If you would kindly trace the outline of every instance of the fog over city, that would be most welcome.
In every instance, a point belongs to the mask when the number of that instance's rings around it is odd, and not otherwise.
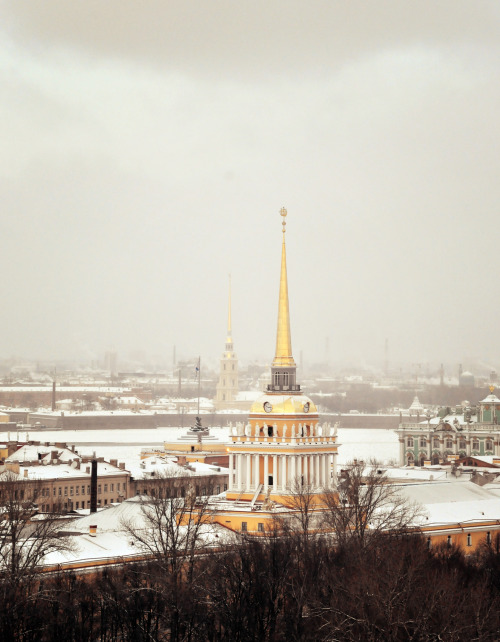
[[[500,294],[497,290],[500,186],[500,7],[493,1],[280,1],[48,1],[0,3],[0,159],[2,300],[0,357],[93,359],[112,349],[122,357],[136,351],[170,360],[174,344],[179,358],[196,355],[215,360],[224,349],[229,273],[232,279],[232,323],[235,349],[241,359],[273,359],[276,326],[281,243],[280,207],[288,208],[287,249],[292,341],[295,360],[324,361],[327,343],[330,363],[382,364],[386,338],[391,362],[456,362],[476,359],[497,368],[500,364],[497,326],[500,313]]]

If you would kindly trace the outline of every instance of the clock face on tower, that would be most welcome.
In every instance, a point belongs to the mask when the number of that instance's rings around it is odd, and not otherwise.
[[[307,413],[309,412],[310,406],[309,402],[306,402],[303,407],[304,412]]]
[[[273,407],[272,407],[271,403],[267,402],[265,402],[263,407],[266,412],[269,413],[271,412]]]

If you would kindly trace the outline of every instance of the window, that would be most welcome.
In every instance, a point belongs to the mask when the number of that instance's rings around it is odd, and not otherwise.
[[[120,483],[117,483],[117,490],[120,491]]]
[[[53,496],[56,496],[56,489],[54,486],[53,491]]]
[[[73,486],[71,487],[70,488],[70,496],[73,496],[74,492],[74,490]]]
[[[79,495],[79,491],[80,487],[78,486],[77,485],[75,489],[76,491],[76,495]]]
[[[420,446],[421,448],[425,448],[426,446],[426,439],[425,437],[421,437],[420,440]]]
[[[447,439],[446,442],[446,448],[448,449],[452,449],[453,447],[453,443],[451,439]]]
[[[58,487],[58,496],[62,496],[62,487]]]
[[[67,496],[68,494],[68,487],[64,487],[64,496]]]
[[[263,532],[264,530],[264,524],[262,523],[258,523],[258,532]]]
[[[451,535],[448,535],[447,540],[447,545],[449,548],[452,544],[452,539]]]
[[[414,442],[413,437],[409,437],[407,440],[407,447],[409,448],[413,448],[414,446]]]
[[[487,451],[493,450],[493,445],[491,440],[487,440],[486,443],[486,447],[485,445]]]
[[[488,544],[491,544],[491,533],[492,532],[488,531],[486,536],[486,540]]]
[[[101,485],[98,485],[98,494],[101,494],[102,490],[102,489]]]
[[[110,484],[110,491],[114,492],[114,484],[112,484],[114,483]]]
[[[105,493],[108,492],[108,484],[104,484],[104,491]]]
[[[468,535],[467,533],[467,546],[472,546],[472,540],[470,532]]]
[[[459,448],[462,450],[466,450],[466,444],[465,440],[460,440],[459,444]]]
[[[227,484],[224,484],[224,491],[227,491]]]
[[[90,485],[88,485],[87,488],[87,494],[90,494]]]
[[[81,494],[84,495],[85,493],[85,487],[86,486],[82,485],[81,490]]]
[[[242,522],[241,527],[242,532],[247,532],[247,522]]]
[[[439,449],[440,445],[439,438],[434,438],[433,442],[433,446],[435,449]]]
[[[473,440],[472,446],[473,450],[479,450],[480,446],[479,447],[479,442],[476,438],[475,440]]]
[[[79,501],[76,501],[76,503],[75,508],[78,509],[79,507]]]

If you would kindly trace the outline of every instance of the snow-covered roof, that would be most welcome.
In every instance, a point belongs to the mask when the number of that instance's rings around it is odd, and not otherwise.
[[[23,446],[9,456],[7,461],[31,462],[38,461],[50,461],[52,452],[57,452],[57,458],[59,461],[66,462],[81,458],[78,454],[67,448],[61,448],[54,445],[45,446],[41,445],[34,445],[28,444]]]
[[[41,480],[71,480],[86,477],[90,480],[91,468],[91,464],[82,463],[80,469],[73,464],[65,464],[65,463],[53,465],[39,465],[23,466],[21,462],[19,469],[19,473],[16,477],[20,479]],[[97,473],[99,477],[114,476],[121,473],[128,474],[128,471],[114,466],[107,462],[98,462],[97,467]],[[11,475],[16,474],[11,471],[7,470],[0,473],[0,480],[3,475]]]
[[[153,475],[159,477],[170,477],[175,478],[205,475],[228,474],[228,469],[214,465],[198,462],[190,462],[187,467],[177,465],[175,458],[156,456],[154,455],[143,459],[136,465],[130,466],[130,471],[134,478],[139,479]]]
[[[479,403],[486,403],[484,404],[493,403],[500,403],[500,399],[495,395],[492,393],[491,393],[484,399]]]

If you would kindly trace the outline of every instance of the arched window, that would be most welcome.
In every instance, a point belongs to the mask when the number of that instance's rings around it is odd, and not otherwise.
[[[407,447],[409,448],[413,448],[414,446],[414,442],[413,437],[408,437],[407,440]]]
[[[410,465],[414,463],[414,457],[413,453],[408,453],[407,456],[407,464]]]

